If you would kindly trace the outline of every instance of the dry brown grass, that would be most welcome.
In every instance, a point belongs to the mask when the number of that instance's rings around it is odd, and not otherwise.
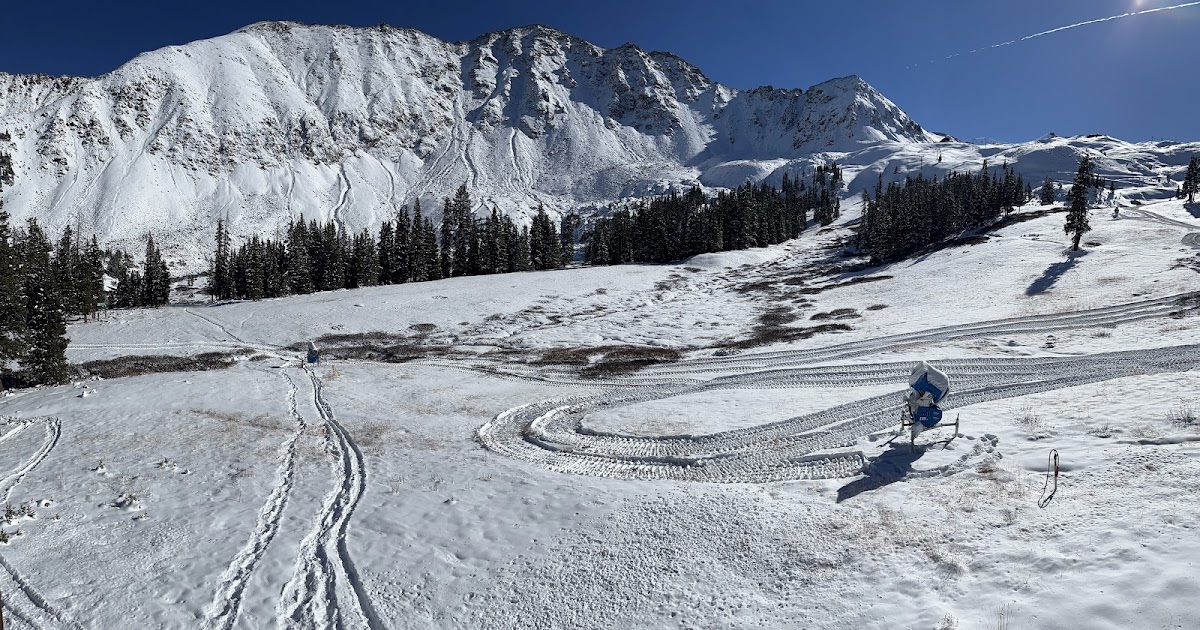
[[[533,362],[546,365],[578,366],[580,375],[593,378],[626,374],[651,365],[678,361],[682,356],[682,352],[677,349],[626,345],[569,348],[558,348],[545,351]]]
[[[118,357],[114,359],[88,361],[76,366],[76,378],[92,376],[97,376],[107,379],[135,376],[154,373],[204,371],[227,368],[233,365],[239,356],[245,354],[238,352],[210,352],[189,356],[155,355]]]

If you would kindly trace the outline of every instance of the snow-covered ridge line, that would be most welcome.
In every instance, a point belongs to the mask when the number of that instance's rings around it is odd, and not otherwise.
[[[14,154],[18,181],[0,194],[17,221],[35,215],[54,231],[72,223],[112,241],[132,240],[152,230],[175,252],[201,257],[199,243],[218,217],[228,216],[237,234],[272,233],[293,216],[326,219],[337,206],[351,229],[377,226],[396,206],[420,197],[435,214],[441,197],[466,181],[482,205],[521,215],[541,200],[552,210],[598,205],[702,180],[716,168],[715,186],[732,176],[718,169],[733,160],[803,160],[815,152],[856,150],[883,141],[910,143],[933,139],[897,107],[856,76],[838,79],[804,90],[761,88],[742,92],[711,81],[700,70],[671,53],[647,52],[631,44],[608,50],[559,31],[536,25],[489,33],[467,42],[447,43],[415,30],[386,26],[359,28],[269,22],[254,24],[224,36],[143,53],[112,72],[93,78],[0,74],[0,129],[12,135],[0,150]]]
[[[844,165],[851,195],[878,179],[978,168],[983,160],[1010,161],[1031,181],[1072,173],[1081,150],[1100,152],[1100,172],[1123,188],[1170,187],[1166,180],[1197,146],[1125,143],[1109,138],[1047,138],[1024,145],[981,146],[941,141],[858,76],[834,79],[803,90],[763,87],[742,91],[714,82],[688,62],[668,52],[647,52],[632,44],[607,49],[539,24],[489,33],[466,42],[446,42],[412,29],[383,26],[363,28],[262,21],[221,37],[146,52],[104,76],[89,78],[0,74],[0,150],[13,156],[17,178],[0,195],[16,222],[35,215],[54,233],[69,224],[118,245],[131,246],[150,231],[170,255],[195,270],[203,267],[216,218],[227,217],[235,236],[277,235],[290,218],[337,219],[350,230],[375,229],[399,206],[420,198],[427,214],[438,215],[442,199],[465,181],[479,209],[498,209],[523,221],[541,202],[552,212],[582,208],[585,215],[610,203],[696,184],[718,188],[801,173],[821,161],[837,160]]]

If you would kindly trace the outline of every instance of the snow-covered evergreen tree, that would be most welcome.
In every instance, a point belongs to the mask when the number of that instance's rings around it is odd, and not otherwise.
[[[6,372],[12,362],[19,360],[25,348],[25,339],[27,312],[25,306],[25,298],[22,265],[14,250],[9,217],[0,201],[0,372]]]
[[[1063,231],[1072,238],[1072,251],[1078,251],[1081,238],[1087,232],[1091,230],[1088,218],[1088,203],[1091,189],[1097,181],[1092,162],[1089,156],[1085,154],[1081,159],[1079,167],[1071,188],[1068,192],[1068,198],[1070,205]]]
[[[65,353],[68,343],[66,336],[66,317],[53,270],[51,242],[34,218],[30,218],[22,246],[24,290],[26,310],[27,349],[20,365],[30,381],[42,384],[58,384],[66,381],[68,374]]]

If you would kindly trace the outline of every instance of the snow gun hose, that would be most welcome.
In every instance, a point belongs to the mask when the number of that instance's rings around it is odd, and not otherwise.
[[[1038,503],[1039,508],[1045,508],[1053,499],[1057,490],[1059,471],[1059,454],[1056,449],[1052,449],[1049,455],[1045,481],[1041,497]],[[1053,468],[1053,487],[1050,486],[1051,475],[1051,468]],[[1049,494],[1046,493],[1049,487]]]

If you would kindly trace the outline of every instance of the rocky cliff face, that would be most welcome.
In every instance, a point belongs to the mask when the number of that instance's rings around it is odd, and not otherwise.
[[[235,233],[274,232],[291,217],[334,219],[352,230],[375,226],[398,206],[419,198],[436,214],[442,197],[466,181],[479,205],[521,215],[541,201],[554,210],[591,206],[692,182],[721,186],[767,175],[783,164],[822,152],[850,152],[883,142],[910,143],[937,140],[857,76],[837,79],[803,90],[761,88],[741,92],[713,82],[685,61],[668,53],[649,53],[631,45],[607,50],[553,29],[535,26],[491,33],[469,42],[447,43],[414,30],[259,23],[226,36],[142,54],[110,74],[95,78],[0,75],[0,145],[0,153],[12,154],[16,177],[0,194],[14,217],[37,216],[54,230],[71,222],[110,240],[134,239],[151,230],[182,256],[205,251],[216,217],[229,217]]]

